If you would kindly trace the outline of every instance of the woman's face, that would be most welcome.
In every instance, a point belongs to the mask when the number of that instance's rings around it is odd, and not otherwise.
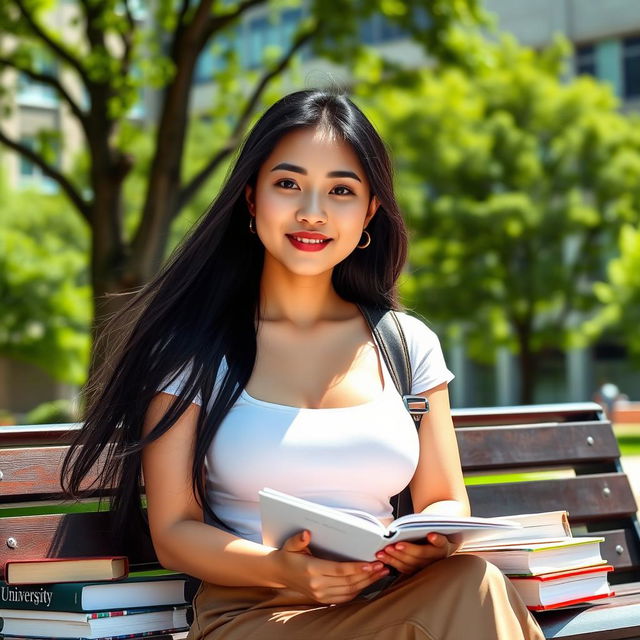
[[[265,248],[265,262],[275,260],[292,273],[309,276],[327,272],[349,255],[361,241],[362,232],[379,206],[376,196],[370,199],[370,187],[358,157],[349,144],[337,138],[331,137],[317,128],[306,128],[293,131],[282,137],[259,171],[254,194],[250,185],[245,190],[250,214],[255,216],[255,229]]]

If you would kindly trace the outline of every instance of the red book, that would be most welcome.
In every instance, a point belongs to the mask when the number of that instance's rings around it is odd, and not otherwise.
[[[579,569],[553,572],[533,576],[513,577],[509,578],[528,608],[534,611],[543,611],[606,598],[614,595],[608,583],[607,574],[614,569],[608,565],[587,566]]]
[[[129,568],[127,556],[110,556],[104,557],[44,558],[28,560],[12,561],[7,561],[5,565],[5,580],[8,585],[20,585],[46,583],[82,582],[95,581],[112,581],[127,577]]]

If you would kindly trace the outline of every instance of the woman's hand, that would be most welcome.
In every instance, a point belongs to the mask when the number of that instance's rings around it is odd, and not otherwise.
[[[327,604],[336,604],[350,601],[364,589],[390,572],[382,562],[341,562],[319,559],[312,555],[308,548],[311,538],[310,532],[302,531],[289,538],[278,552],[281,574],[279,581],[312,601]]]
[[[412,574],[427,566],[452,554],[460,546],[451,542],[443,535],[430,532],[427,536],[427,544],[417,544],[404,541],[389,545],[376,554],[377,558],[386,565],[392,566],[402,574]]]

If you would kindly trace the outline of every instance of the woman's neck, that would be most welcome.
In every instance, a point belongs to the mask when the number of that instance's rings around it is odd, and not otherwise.
[[[288,322],[300,328],[309,328],[322,321],[327,320],[346,319],[354,314],[354,306],[343,299],[336,293],[331,280],[331,272],[310,276],[305,276],[291,273],[279,264],[265,261],[261,278],[260,295],[260,319],[266,321],[281,321]]]

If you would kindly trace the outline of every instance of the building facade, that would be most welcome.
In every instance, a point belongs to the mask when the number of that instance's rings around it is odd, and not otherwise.
[[[563,34],[575,47],[573,74],[588,73],[610,84],[625,111],[640,111],[640,1],[633,0],[485,0],[485,8],[496,16],[500,30],[512,33],[522,44],[539,49],[551,43],[556,34]],[[225,61],[225,50],[232,50],[242,69],[260,69],[265,48],[288,43],[305,13],[305,8],[290,8],[275,16],[259,7],[246,13],[241,23],[212,49],[204,52],[196,69],[192,107],[197,113],[210,105],[216,88],[210,79]],[[592,349],[577,350],[566,354],[551,354],[542,365],[547,368],[536,402],[589,399],[600,381],[614,379],[631,397],[640,385],[640,376],[629,364],[622,348],[604,343]],[[83,145],[82,134],[68,111],[51,89],[14,73],[11,80],[15,83],[15,110],[1,123],[6,133],[28,146],[33,145],[40,132],[49,129],[59,131],[64,141],[56,162],[63,168],[68,168]],[[507,352],[499,353],[494,369],[478,366],[466,357],[463,344],[449,345],[449,360],[458,377],[452,385],[453,405],[460,406],[491,404],[511,404],[517,401],[517,376],[513,356]],[[418,46],[410,42],[402,30],[375,14],[360,25],[360,39],[396,60],[411,60],[419,64],[428,64]],[[57,187],[36,165],[6,150],[2,152],[3,170],[10,184],[19,188],[36,188],[48,193]],[[347,69],[313,58],[308,47],[299,53],[306,85],[341,82],[347,78]],[[131,119],[153,120],[155,93],[143,94],[131,114]],[[61,0],[51,13],[52,26],[66,27],[71,3]],[[71,78],[66,78],[76,98],[81,102],[83,97]],[[41,60],[41,69],[57,73],[51,61]],[[11,393],[0,396],[6,408],[11,408]],[[0,386],[8,384],[9,376],[3,381],[0,374]],[[59,388],[52,382],[50,389]]]

